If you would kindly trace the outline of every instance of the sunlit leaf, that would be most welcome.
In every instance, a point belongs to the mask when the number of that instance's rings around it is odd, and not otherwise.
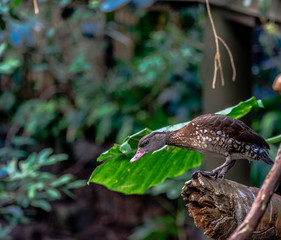
[[[0,73],[6,74],[10,74],[11,73],[18,67],[19,67],[20,63],[19,60],[15,59],[9,59],[7,60],[3,61],[5,62],[0,63]]]
[[[254,97],[251,98],[245,101],[241,102],[237,105],[233,107],[227,108],[221,111],[217,112],[219,114],[227,115],[238,119],[242,117],[248,113],[249,112],[250,112],[253,107],[260,108],[264,108],[264,106],[261,100],[258,100]]]

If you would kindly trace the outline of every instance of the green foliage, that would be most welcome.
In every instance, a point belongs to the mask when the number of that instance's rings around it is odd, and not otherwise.
[[[9,74],[13,72],[15,68],[19,67],[20,65],[19,61],[16,59],[8,59],[6,60],[0,64],[0,73]]]
[[[274,160],[277,153],[279,144],[281,141],[281,115],[280,111],[276,111],[276,109],[280,109],[280,97],[273,97],[263,101],[266,110],[263,114],[256,117],[253,122],[253,128],[257,131],[261,133],[261,135],[265,137],[267,142],[270,144],[270,148],[269,153],[270,158]],[[251,162],[251,179],[253,183],[257,186],[261,186],[270,169],[270,166],[265,166],[257,162]]]
[[[167,239],[170,236],[175,236],[178,234],[178,230],[176,225],[175,223],[175,219],[170,215],[165,215],[165,216],[147,220],[144,224],[135,229],[134,233],[133,234],[129,236],[129,240],[151,240],[156,239],[163,240]]]
[[[191,168],[193,169],[190,169],[182,175],[179,176],[174,178],[168,178],[163,182],[160,184],[153,186],[147,190],[147,193],[153,195],[153,196],[157,196],[161,194],[165,194],[167,198],[172,200],[177,199],[179,199],[181,195],[182,188],[187,180],[187,179],[191,179],[192,173],[197,169]]]
[[[187,43],[185,32],[174,24],[165,24],[158,30],[154,30],[155,18],[145,22],[145,26],[150,26],[142,36],[138,35],[143,24],[128,28],[131,35],[136,37],[136,54],[142,48],[141,55],[135,55],[126,61],[113,56],[114,65],[105,75],[100,71],[106,67],[97,60],[105,51],[105,44],[97,38],[90,41],[85,37],[81,24],[97,26],[109,24],[102,13],[85,8],[76,9],[66,20],[55,26],[51,25],[57,17],[57,11],[51,11],[53,7],[59,8],[56,3],[48,4],[40,3],[40,14],[26,19],[33,11],[32,7],[29,11],[20,7],[24,4],[18,1],[14,8],[21,21],[5,21],[6,24],[14,24],[24,32],[18,31],[18,43],[13,42],[7,37],[0,48],[0,53],[5,50],[7,54],[7,59],[0,68],[0,73],[12,73],[17,70],[11,77],[11,85],[0,90],[0,111],[14,123],[23,128],[25,135],[30,136],[37,140],[48,139],[59,135],[71,142],[89,132],[98,143],[102,143],[113,137],[119,143],[127,136],[142,129],[149,124],[153,128],[178,122],[200,112],[201,106],[200,94],[201,88],[197,71],[202,58],[201,50]],[[202,20],[204,15],[204,8],[191,8],[182,12],[183,16],[188,17],[191,23],[186,30],[194,40],[201,40],[196,33],[202,31],[202,21],[196,21],[199,16]],[[44,31],[37,31],[37,35],[42,41],[35,42],[31,33],[37,22],[44,25]],[[65,46],[78,45],[70,52],[62,46],[57,36],[68,36],[64,42]],[[37,58],[30,58],[29,49],[21,46],[24,42],[30,42],[33,48],[32,53]],[[11,36],[13,27],[5,28],[5,36]],[[138,18],[139,24],[148,17],[148,13]],[[61,6],[65,6],[65,1],[58,1]],[[5,20],[10,19],[8,11]],[[23,34],[30,31],[29,37]],[[108,44],[119,40],[112,39]],[[28,69],[28,75],[22,75],[27,72],[23,69]],[[25,61],[16,60],[24,57]]]
[[[72,197],[73,195],[70,191],[71,189],[81,187],[85,185],[85,181],[79,180],[75,180],[73,175],[69,174],[65,174],[59,177],[51,173],[42,170],[42,168],[58,163],[67,159],[67,155],[63,154],[59,154],[53,155],[51,149],[45,149],[38,153],[31,153],[26,160],[18,160],[14,158],[6,162],[3,157],[0,161],[0,209],[1,207],[0,214],[6,221],[6,226],[0,226],[0,233],[1,239],[8,238],[8,234],[17,223],[24,223],[28,221],[25,211],[31,207],[39,208],[45,211],[51,211],[51,206],[50,202],[61,198],[61,191]]]
[[[9,58],[3,59],[0,63],[0,74],[11,74],[16,68],[20,66],[20,61],[14,58],[10,57]],[[1,58],[7,48],[7,44],[6,43],[2,43],[0,46],[0,56]]]
[[[134,229],[133,233],[129,236],[128,240],[139,240],[144,239],[148,240],[159,239],[168,239],[176,237],[179,239],[188,239],[186,232],[187,228],[186,227],[187,224],[186,211],[183,200],[180,197],[177,202],[175,200],[173,203],[169,201],[165,198],[161,196],[154,197],[154,199],[161,204],[163,208],[167,209],[167,214],[163,216],[150,219],[146,220],[143,224]]]
[[[139,139],[151,132],[151,130],[145,129],[129,137],[127,137],[121,145],[116,145],[108,151],[102,154],[98,159],[98,161],[106,161],[96,168],[88,181],[101,184],[112,190],[121,192],[127,194],[144,194],[149,187],[159,184],[167,178],[173,178],[181,175],[191,168],[198,167],[201,163],[202,155],[198,153],[175,147],[167,146],[153,153],[144,155],[141,159],[133,164],[130,164],[129,161],[136,151]],[[245,115],[254,107],[263,107],[261,100],[257,100],[254,97],[233,107],[228,108],[217,113],[229,115],[235,118],[239,118]],[[167,131],[177,129],[187,124],[187,122],[159,129],[155,131]]]
[[[183,15],[188,17],[191,24],[184,30],[175,24],[164,24],[157,27],[155,23],[162,21],[162,14],[142,24],[148,14],[136,15],[137,26],[116,26],[109,22],[112,18],[100,13],[97,7],[99,1],[90,1],[89,8],[69,7],[70,0],[52,1],[38,1],[41,14],[35,15],[31,4],[21,0],[3,1],[0,6],[0,38],[4,43],[0,45],[0,75],[5,77],[1,82],[0,101],[1,124],[6,124],[12,135],[11,142],[7,147],[0,149],[0,155],[4,161],[1,165],[3,178],[1,196],[14,196],[3,208],[1,213],[10,225],[0,226],[0,236],[1,240],[17,224],[28,220],[25,213],[29,207],[40,208],[47,211],[51,209],[50,201],[60,199],[62,191],[71,196],[70,190],[84,185],[84,181],[73,181],[73,177],[67,174],[60,177],[43,170],[48,170],[51,163],[63,160],[63,155],[49,156],[49,151],[33,154],[24,160],[16,160],[24,158],[26,149],[38,142],[52,142],[53,146],[61,145],[59,141],[61,139],[71,142],[86,137],[99,143],[115,140],[120,143],[125,137],[149,125],[154,129],[180,121],[200,112],[201,108],[200,90],[201,86],[197,72],[202,56],[201,50],[187,43],[185,31],[190,33],[190,39],[197,40],[196,32],[202,30],[202,25],[198,25],[197,16],[204,16],[204,8],[183,11]],[[131,49],[134,53],[125,60],[120,56],[112,56],[113,65],[102,62],[115,52],[108,52],[107,46],[120,44],[119,39],[113,36],[122,34],[119,29],[125,29],[136,43]],[[133,154],[137,140],[129,139],[121,145],[117,145],[109,152],[113,157]],[[185,152],[170,148],[172,156],[185,156]],[[140,27],[145,27],[146,31],[141,35]],[[113,37],[104,41],[104,36]],[[129,47],[120,42],[124,49]],[[194,25],[196,31],[189,31]],[[202,156],[197,156],[198,160],[197,166]],[[189,169],[190,162],[185,162]],[[0,140],[1,147],[5,142]],[[14,145],[21,145],[15,149]],[[161,177],[157,181],[163,181]]]
[[[63,111],[69,111],[68,106],[70,105],[66,99],[62,99],[45,101],[40,99],[33,99],[26,102],[19,106],[14,116],[14,123],[20,126],[24,129],[24,134],[28,136],[35,137],[38,139],[45,139],[51,136],[58,136],[62,130],[66,130],[68,125],[71,123],[64,118],[61,118],[59,113],[64,112],[68,118],[68,112]],[[48,131],[45,130],[48,129]]]

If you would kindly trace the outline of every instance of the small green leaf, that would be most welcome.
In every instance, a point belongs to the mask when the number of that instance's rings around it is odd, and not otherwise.
[[[11,205],[6,207],[1,208],[0,212],[3,214],[10,214],[17,218],[21,218],[23,216],[23,212],[21,208],[19,206],[15,205]]]
[[[46,162],[48,157],[52,154],[53,150],[50,148],[49,148],[42,150],[38,155],[37,161],[42,164]]]
[[[61,189],[67,196],[74,199],[75,197],[75,195],[68,189],[64,187],[64,188]]]
[[[62,176],[57,179],[50,184],[52,187],[56,187],[61,186],[67,183],[73,179],[73,176],[70,174],[66,174]]]
[[[129,156],[130,154],[134,154],[130,145],[127,141],[120,146],[120,150],[124,155]]]
[[[35,207],[39,208],[48,212],[51,211],[51,207],[50,203],[44,200],[35,200],[31,202],[31,204],[34,208]]]
[[[89,7],[92,8],[97,8],[99,5],[99,1],[97,0],[91,0],[89,3]]]
[[[73,189],[83,187],[86,185],[86,181],[84,180],[76,180],[76,181],[69,183],[66,185],[67,189]]]
[[[122,156],[123,155],[121,151],[120,150],[120,145],[115,144],[112,148],[105,152],[100,155],[97,159],[98,162],[100,162],[112,157],[118,156],[118,155]]]
[[[250,112],[253,107],[260,108],[264,108],[263,104],[261,100],[258,100],[254,97],[251,98],[243,102],[240,102],[239,104],[232,107],[227,108],[221,111],[217,112],[217,114],[221,114],[230,116],[238,119]]]
[[[34,185],[33,185],[29,187],[28,192],[28,198],[30,199],[34,199],[35,197],[36,190],[36,186]]]
[[[1,44],[0,47],[0,57],[1,57],[7,47],[7,42],[6,44],[5,42]]]
[[[16,68],[20,66],[20,64],[19,60],[15,59],[10,59],[6,60],[4,62],[0,63],[0,73],[7,74],[11,74]]]
[[[53,155],[49,157],[46,163],[48,165],[50,165],[58,162],[63,161],[68,159],[68,155],[66,154],[55,154],[57,155]]]
[[[49,196],[54,199],[60,199],[61,195],[61,193],[56,189],[49,189],[46,191]]]
[[[17,145],[18,146],[29,145],[33,145],[35,142],[32,138],[28,137],[20,136],[15,136],[13,139],[13,144]]]

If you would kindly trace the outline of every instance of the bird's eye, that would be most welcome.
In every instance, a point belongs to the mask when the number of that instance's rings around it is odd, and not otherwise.
[[[140,145],[140,147],[145,147],[149,142],[149,140],[147,139],[143,141]]]

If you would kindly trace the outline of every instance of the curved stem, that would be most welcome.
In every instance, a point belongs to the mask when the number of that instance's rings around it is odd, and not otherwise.
[[[236,71],[232,54],[228,46],[222,38],[218,36],[216,30],[215,26],[211,13],[210,7],[209,0],[206,0],[206,5],[207,11],[210,21],[211,25],[215,40],[216,49],[216,53],[214,59],[214,72],[212,84],[212,88],[215,88],[215,86],[217,75],[217,71],[220,71],[220,75],[222,84],[223,87],[224,85],[224,78],[221,60],[220,56],[219,41],[223,44],[227,51],[230,58],[231,65],[233,70],[233,73],[232,80],[235,81],[236,75]]]
[[[266,141],[268,144],[272,144],[276,143],[281,142],[281,134],[277,136],[275,136],[271,138],[266,139]]]
[[[206,2],[207,12],[209,17],[213,32],[215,40],[216,50],[216,52],[214,60],[215,64],[213,65],[215,66],[213,80],[212,84],[212,88],[216,88],[215,87],[217,72],[219,69],[222,70],[221,66],[219,50],[219,44],[216,30],[213,19],[211,13],[209,2],[209,0],[206,0]],[[222,83],[224,83],[224,80],[222,75],[221,73],[222,79]]]
[[[236,77],[236,70],[234,62],[233,56],[229,47],[227,44],[221,37],[217,36],[218,40],[222,41],[221,42],[224,46],[228,53],[230,60],[233,72],[232,81],[235,81]]]

